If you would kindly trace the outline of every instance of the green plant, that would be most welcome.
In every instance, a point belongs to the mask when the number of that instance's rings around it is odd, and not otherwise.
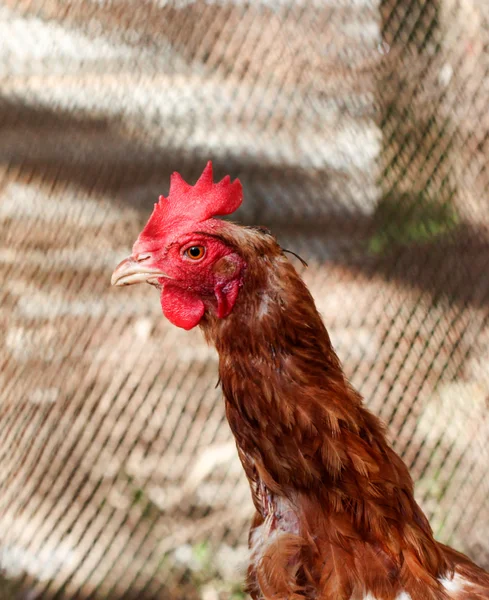
[[[372,254],[383,254],[393,247],[405,246],[428,243],[454,230],[459,224],[458,216],[452,204],[431,199],[423,191],[412,195],[405,193],[396,197],[391,194],[384,197],[377,206],[374,218],[376,223],[375,230],[368,242],[368,251]]]

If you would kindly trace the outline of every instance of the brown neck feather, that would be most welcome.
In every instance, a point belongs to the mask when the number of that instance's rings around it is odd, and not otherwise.
[[[379,544],[389,557],[398,557],[409,550],[418,561],[437,575],[447,569],[427,521],[414,499],[412,482],[405,464],[388,445],[380,421],[362,406],[361,397],[347,382],[324,325],[307,288],[272,236],[252,232],[239,246],[247,263],[243,286],[233,312],[225,320],[209,317],[201,324],[207,339],[216,346],[220,359],[220,374],[228,418],[247,475],[250,480],[257,510],[262,511],[262,499],[257,491],[262,484],[272,493],[289,498],[300,508],[311,528],[318,528],[318,509],[329,526],[346,528],[361,540]]]

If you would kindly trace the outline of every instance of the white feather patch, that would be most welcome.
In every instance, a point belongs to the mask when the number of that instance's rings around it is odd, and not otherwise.
[[[269,311],[269,307],[270,299],[269,294],[265,293],[261,295],[261,301],[259,306],[257,315],[260,319],[267,315]]]
[[[451,597],[459,592],[463,589],[465,581],[463,577],[459,573],[455,573],[451,579],[444,577],[439,579],[441,584],[450,595]]]

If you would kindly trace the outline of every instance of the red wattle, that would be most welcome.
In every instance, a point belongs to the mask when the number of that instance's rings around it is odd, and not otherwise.
[[[192,293],[170,283],[165,283],[161,296],[161,304],[163,312],[167,319],[173,324],[188,331],[198,325],[205,311],[205,306],[201,299]]]
[[[240,286],[240,280],[233,280],[222,286],[218,284],[215,287],[215,294],[217,301],[217,316],[220,318],[224,318],[229,315],[232,310],[237,298]]]

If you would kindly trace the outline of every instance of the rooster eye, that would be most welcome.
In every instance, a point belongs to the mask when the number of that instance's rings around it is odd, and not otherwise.
[[[185,251],[185,255],[192,260],[198,260],[200,259],[204,256],[205,252],[205,248],[202,246],[192,246],[186,250]]]

